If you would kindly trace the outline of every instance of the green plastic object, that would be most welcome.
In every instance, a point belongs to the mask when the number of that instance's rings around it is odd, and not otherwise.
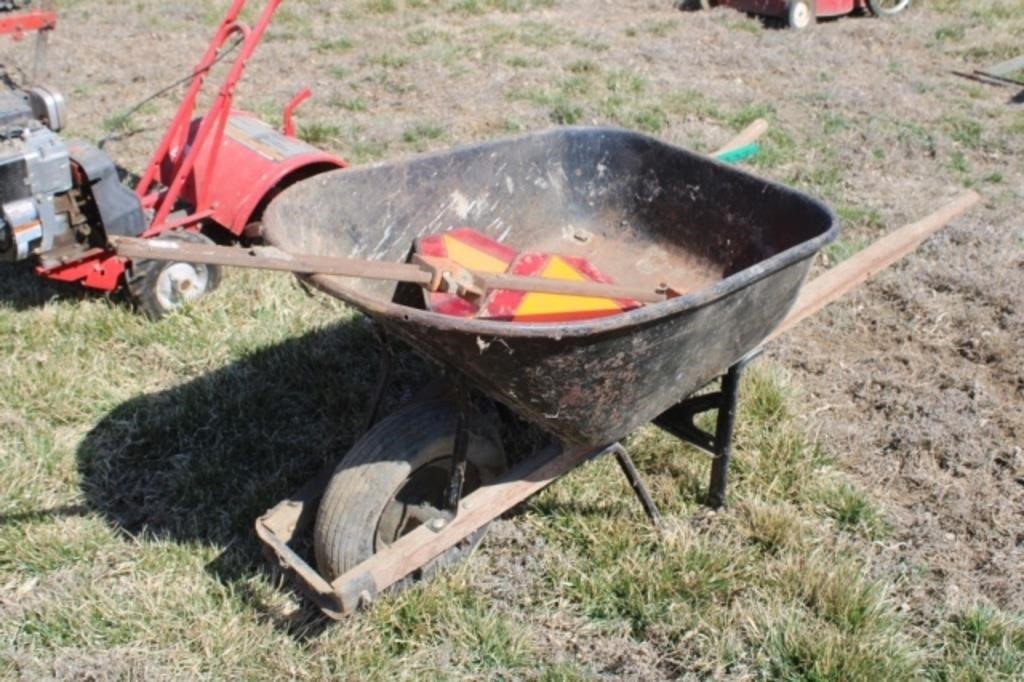
[[[715,155],[715,158],[724,163],[731,164],[739,163],[748,159],[758,154],[760,150],[759,145],[752,143],[724,153]]]

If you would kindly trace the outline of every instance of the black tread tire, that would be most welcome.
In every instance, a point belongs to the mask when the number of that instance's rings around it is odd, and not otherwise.
[[[161,271],[175,264],[172,262],[140,259],[132,262],[126,276],[125,282],[129,293],[137,308],[150,318],[155,320],[163,317],[174,309],[165,307],[160,301],[157,294],[157,284]],[[197,244],[210,245],[215,243],[201,233],[182,230],[170,230],[159,235],[159,239],[175,239]],[[217,288],[222,277],[222,268],[216,265],[205,265],[207,272],[207,287],[200,295],[204,296]]]
[[[338,465],[321,501],[313,533],[315,557],[321,574],[330,582],[375,553],[378,524],[387,505],[412,474],[421,467],[451,454],[454,440],[456,409],[449,400],[438,399],[410,405],[380,421],[353,446]],[[474,467],[481,482],[486,483],[500,475],[507,466],[500,440],[494,430],[482,423],[471,426],[467,458],[468,466]],[[420,574],[425,575],[443,565],[452,565],[466,556],[478,545],[486,530],[486,526],[458,546],[454,547],[423,569]]]
[[[883,7],[880,0],[868,0],[868,6],[872,13],[877,17],[887,18],[895,16],[901,13],[907,9],[911,3],[911,0],[903,0],[900,4],[893,8],[889,8]]]
[[[790,0],[787,9],[787,17],[786,15],[787,24],[790,28],[798,30],[805,30],[814,26],[816,22],[816,5],[814,0]],[[799,25],[797,19],[798,5],[806,6],[809,16],[809,22],[803,26]]]

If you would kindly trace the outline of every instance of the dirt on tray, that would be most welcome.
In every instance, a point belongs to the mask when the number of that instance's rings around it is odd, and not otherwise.
[[[805,395],[803,415],[841,467],[877,497],[893,529],[871,548],[878,571],[898,577],[895,595],[923,628],[936,621],[938,609],[984,600],[1008,611],[1024,612],[1024,203],[1024,108],[1011,101],[1023,88],[993,87],[953,75],[1012,56],[1020,48],[1021,23],[982,11],[1012,3],[919,3],[894,21],[852,15],[800,32],[779,28],[726,8],[685,13],[665,3],[568,0],[534,3],[407,4],[382,0],[364,3],[285,3],[239,90],[239,105],[275,121],[281,106],[305,84],[316,94],[297,114],[307,139],[361,164],[567,123],[622,125],[698,150],[714,149],[755,116],[768,116],[773,128],[752,171],[816,194],[836,209],[845,226],[841,241],[823,256],[819,270],[901,224],[918,219],[968,186],[984,194],[984,203],[931,239],[914,254],[771,345],[767,357],[789,369]],[[69,2],[50,47],[50,81],[68,96],[72,123],[67,135],[93,138],[143,129],[111,142],[106,148],[126,169],[140,170],[173,108],[173,98],[148,104],[126,121],[114,117],[146,94],[190,72],[218,15],[204,3],[142,1],[127,8],[115,2]],[[657,655],[640,642],[581,631],[571,615],[553,613],[541,627],[563,647],[568,640],[607,673],[639,678],[657,674]],[[498,601],[520,578],[519,557],[545,551],[504,521],[488,554],[503,578],[486,587]],[[4,45],[5,63],[28,69],[30,51]]]

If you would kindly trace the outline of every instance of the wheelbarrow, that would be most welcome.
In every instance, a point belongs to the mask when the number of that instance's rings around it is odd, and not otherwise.
[[[263,231],[277,257],[225,247],[224,255],[188,252],[175,257],[294,270],[320,289],[353,305],[374,320],[387,338],[399,338],[438,365],[444,378],[383,420],[377,416],[388,378],[390,352],[385,353],[364,436],[335,464],[257,520],[255,529],[267,552],[329,616],[338,618],[374,601],[383,591],[462,557],[478,543],[488,523],[583,462],[612,453],[655,526],[658,511],[620,440],[648,421],[713,455],[707,504],[724,504],[741,371],[763,344],[915,248],[929,234],[979,200],[970,192],[931,217],[892,233],[800,289],[816,253],[839,234],[835,215],[818,200],[703,156],[627,130],[595,128],[564,128],[380,165],[323,174],[289,187],[266,209]],[[640,286],[670,280],[679,295],[610,316],[557,323],[524,323],[449,316],[430,311],[405,286],[385,279],[321,274],[332,264],[356,257],[393,266],[407,262],[415,240],[467,224],[504,246],[591,258],[619,282]],[[540,433],[527,453],[508,453],[500,434],[527,423]],[[312,524],[317,570],[290,543]],[[717,411],[712,432],[697,427],[696,416]],[[160,245],[150,239],[138,248],[154,249]]]

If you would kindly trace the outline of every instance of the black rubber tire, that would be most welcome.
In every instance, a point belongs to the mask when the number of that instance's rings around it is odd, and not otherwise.
[[[153,320],[158,319],[183,306],[184,302],[169,305],[158,292],[158,285],[162,273],[175,266],[181,266],[180,262],[147,260],[143,259],[132,262],[126,275],[126,286],[137,308]],[[218,287],[222,276],[222,267],[215,265],[201,265],[187,264],[198,271],[205,272],[206,285],[196,298],[204,296]],[[201,233],[182,230],[171,230],[159,235],[159,239],[179,240],[191,243],[210,245],[214,242]]]
[[[816,22],[816,5],[814,0],[790,0],[787,9],[787,23],[790,28],[800,30],[804,30],[813,26]]]
[[[899,0],[895,5],[891,6],[887,3],[882,2],[882,0],[868,0],[868,4],[869,8],[874,15],[878,17],[891,17],[901,13],[909,7],[911,0]]]
[[[426,468],[444,466],[452,453],[457,410],[450,401],[442,398],[410,405],[380,421],[353,446],[338,465],[321,501],[314,529],[314,550],[318,567],[322,575],[331,581],[378,551],[378,528],[386,508],[415,473]],[[494,430],[482,423],[471,426],[467,457],[466,494],[479,485],[493,480],[505,470],[506,464],[500,440]],[[414,579],[465,558],[478,544],[486,531],[485,527],[429,564]]]

